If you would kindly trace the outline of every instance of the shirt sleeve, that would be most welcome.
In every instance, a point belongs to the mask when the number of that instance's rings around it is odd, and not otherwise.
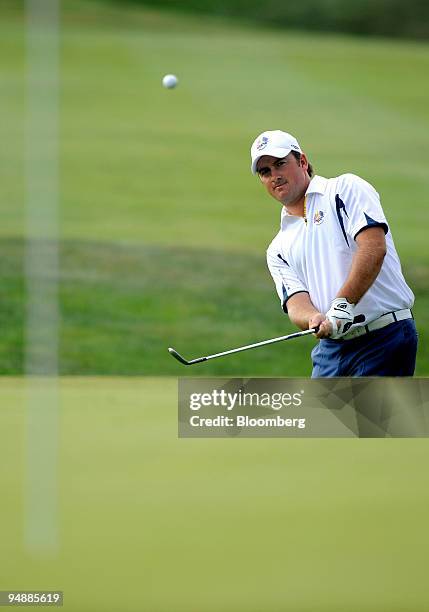
[[[270,272],[275,284],[276,290],[280,300],[282,310],[287,314],[287,301],[295,294],[301,292],[308,292],[308,290],[298,278],[287,262],[282,256],[277,244],[276,238],[271,244],[267,251],[267,264]]]
[[[382,227],[386,235],[389,228],[381,204],[379,195],[375,189],[367,182],[358,176],[351,174],[346,174],[339,177],[338,187],[338,191],[335,197],[336,213],[347,244],[350,237],[354,240],[359,233],[364,230],[371,227]]]

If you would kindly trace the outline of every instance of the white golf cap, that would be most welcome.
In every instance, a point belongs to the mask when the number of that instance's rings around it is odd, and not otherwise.
[[[280,158],[286,157],[291,151],[295,151],[302,153],[301,149],[298,142],[295,137],[288,133],[278,130],[272,131],[265,131],[258,136],[253,143],[251,149],[251,169],[253,174],[256,174],[256,168],[258,160],[265,155]]]

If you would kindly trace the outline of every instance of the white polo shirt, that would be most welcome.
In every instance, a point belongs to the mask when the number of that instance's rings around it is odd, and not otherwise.
[[[369,183],[354,174],[345,174],[330,180],[317,175],[312,179],[307,190],[307,223],[300,217],[290,215],[283,206],[281,218],[281,229],[267,249],[267,263],[275,284],[284,311],[287,312],[287,299],[299,292],[308,292],[312,303],[320,312],[325,313],[329,310],[332,301],[348,276],[353,257],[357,249],[355,239],[358,233],[368,227],[381,226],[385,230],[387,251],[379,275],[357,305],[355,315],[365,315],[366,324],[386,313],[412,307],[414,300],[414,295],[406,283],[402,273],[399,259],[381,205],[379,195]]]

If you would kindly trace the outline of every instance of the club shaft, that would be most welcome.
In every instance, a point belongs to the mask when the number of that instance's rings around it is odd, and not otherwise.
[[[282,336],[251,344],[222,352],[206,356],[203,360],[208,360],[243,351],[252,349],[258,347],[272,344],[286,340],[311,334],[315,333],[317,329],[313,328],[303,331],[294,333],[284,336]]]
[[[235,353],[241,352],[255,348],[272,344],[294,338],[316,333],[319,327],[318,325],[317,327],[283,336],[278,337],[259,342],[214,354],[198,358],[188,361],[174,349],[171,347],[168,349],[171,355],[180,362],[185,365],[191,365]],[[357,315],[354,319],[353,323],[363,322],[365,319],[365,315]]]

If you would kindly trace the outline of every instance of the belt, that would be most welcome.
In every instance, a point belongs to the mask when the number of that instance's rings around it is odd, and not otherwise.
[[[340,340],[347,340],[352,339],[376,330],[381,329],[392,323],[408,319],[414,319],[411,309],[403,309],[394,312],[390,312],[382,315],[378,318],[366,325],[357,327],[352,330],[340,338]]]

